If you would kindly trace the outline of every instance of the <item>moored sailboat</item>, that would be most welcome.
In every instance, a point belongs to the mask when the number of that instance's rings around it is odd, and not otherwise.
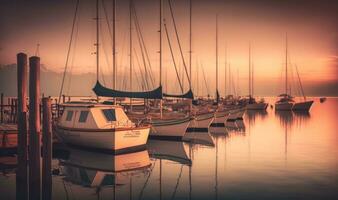
[[[275,110],[278,111],[284,111],[291,110],[293,106],[293,98],[292,96],[288,94],[288,45],[287,34],[286,36],[286,51],[285,56],[286,60],[285,67],[285,93],[280,95],[279,94],[279,99],[275,104]]]

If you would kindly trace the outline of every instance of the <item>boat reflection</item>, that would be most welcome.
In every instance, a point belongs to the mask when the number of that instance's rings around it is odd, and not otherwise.
[[[94,194],[99,198],[101,191],[105,188],[113,187],[114,193],[114,199],[116,194],[116,186],[130,184],[132,183],[132,177],[141,174],[145,175],[148,174],[151,164],[148,152],[147,150],[124,154],[115,155],[96,152],[73,148],[67,148],[69,155],[68,159],[59,159],[59,164],[61,169],[62,175],[64,175],[63,181],[69,184],[63,184],[68,198],[70,194],[67,190],[76,190],[70,195],[77,195],[88,198]]]
[[[177,141],[157,140],[148,140],[147,147],[150,157],[158,159],[170,160],[171,161],[186,165],[190,165],[193,163],[188,155],[189,150],[188,145],[181,141]]]
[[[265,119],[268,115],[268,112],[265,110],[247,110],[246,113],[246,115],[249,121],[250,124],[251,122],[251,124],[256,122],[257,118],[260,117],[261,119]]]

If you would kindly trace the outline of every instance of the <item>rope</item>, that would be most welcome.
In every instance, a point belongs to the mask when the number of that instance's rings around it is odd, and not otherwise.
[[[72,45],[74,29],[77,16],[78,10],[79,0],[77,0],[76,3],[75,13],[73,19],[72,25],[72,29],[69,43],[67,54],[65,66],[62,80],[60,91],[58,99],[58,103],[60,103],[60,101],[63,89],[65,78],[68,66],[69,57],[71,49],[71,45]]]
[[[167,27],[165,22],[165,18],[164,20],[164,25],[165,31],[167,38],[171,54],[171,55],[175,69],[179,84],[182,94],[183,92],[183,87],[181,81],[179,77],[179,75],[176,64],[172,49],[171,43],[170,40],[168,33]]]

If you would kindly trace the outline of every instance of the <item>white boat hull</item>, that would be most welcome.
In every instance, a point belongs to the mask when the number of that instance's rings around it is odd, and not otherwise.
[[[268,103],[261,102],[257,103],[247,104],[246,107],[247,110],[266,110],[267,106],[268,108]]]
[[[119,152],[127,152],[133,149],[137,149],[145,146],[149,135],[150,127],[144,128],[138,128],[127,130],[122,130],[114,131],[114,129],[110,130],[80,130],[82,129],[76,130],[68,129],[57,127],[56,132],[57,136],[61,139],[61,141],[67,144],[83,147],[90,148],[108,150]]]
[[[313,101],[306,101],[304,102],[299,102],[294,104],[292,108],[292,110],[297,111],[309,111],[313,103]]]
[[[208,132],[209,130],[210,125],[212,122],[214,118],[214,114],[212,113],[207,113],[209,114],[199,115],[195,118],[195,119],[191,121],[187,130],[187,132]]]
[[[276,103],[275,106],[275,110],[280,111],[287,111],[285,110],[290,111],[292,109],[293,105],[293,103],[287,102],[279,102],[281,103]]]
[[[166,120],[168,121],[163,120],[154,122],[152,122],[152,128],[150,134],[150,138],[154,139],[173,140],[182,140],[183,136],[184,136],[189,125],[192,119],[188,118],[184,118],[186,119],[178,120]]]
[[[226,132],[225,126],[225,122],[227,118],[227,113],[217,113],[216,112],[215,117],[212,122],[209,129],[210,131],[210,133],[215,134],[225,134]]]

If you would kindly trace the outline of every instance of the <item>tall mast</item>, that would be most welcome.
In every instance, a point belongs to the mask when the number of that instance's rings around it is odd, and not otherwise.
[[[128,17],[130,17],[129,22],[129,34],[130,44],[129,42],[130,46],[129,48],[130,60],[129,62],[130,66],[130,81],[129,79],[130,83],[130,91],[132,91],[132,0],[130,0],[129,5],[129,12],[130,16]]]
[[[218,102],[217,92],[218,94],[218,14],[216,14],[216,96]]]
[[[95,43],[96,47],[96,64],[97,72],[96,70],[97,81],[99,81],[99,0],[96,0],[96,45]]]
[[[226,97],[226,84],[227,70],[227,44],[225,44],[225,64],[224,68],[225,66],[224,71],[224,97]]]
[[[189,75],[190,77],[189,86],[191,90],[192,71],[191,65],[192,63],[192,0],[190,0],[190,30],[189,45]]]
[[[160,38],[159,36],[160,44],[160,51],[159,49],[160,57],[160,61],[159,66],[160,64],[159,77],[160,75],[159,82],[161,88],[162,86],[162,0],[160,0],[160,16],[159,23],[160,21],[159,25],[160,27],[159,32]],[[161,98],[160,103],[160,117],[162,120],[163,116],[163,101]]]
[[[117,72],[116,67],[116,0],[113,0],[113,88],[115,91],[116,87],[116,70]]]
[[[248,62],[249,66],[249,97],[251,100],[252,94],[251,79],[252,78],[251,75],[251,44],[249,41],[249,64]]]
[[[159,33],[160,36],[159,37],[160,48],[159,52],[160,56],[159,65],[159,77],[160,75],[159,81],[159,85],[162,86],[162,0],[158,0],[160,1],[160,16],[159,23],[160,21],[159,26],[160,26]]]
[[[288,94],[287,90],[288,92],[288,43],[287,32],[286,34],[286,39],[285,43],[286,41],[285,45],[286,49],[285,57],[286,61],[285,74],[285,94]]]

